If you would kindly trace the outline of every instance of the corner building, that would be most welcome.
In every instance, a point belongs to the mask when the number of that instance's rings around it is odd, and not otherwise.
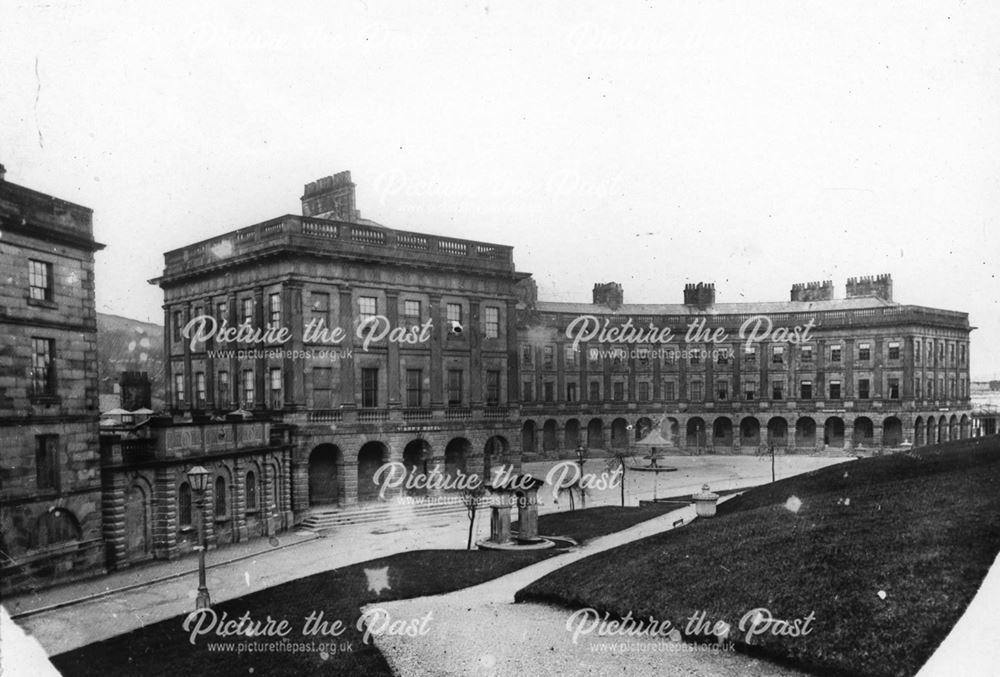
[[[625,449],[659,423],[662,433],[680,453],[754,453],[773,447],[781,453],[863,453],[970,437],[969,321],[966,313],[895,303],[890,275],[848,279],[845,298],[835,298],[832,281],[792,285],[789,301],[772,303],[716,303],[714,283],[687,284],[678,304],[625,304],[621,284],[596,284],[592,304],[547,302],[529,298],[520,309],[519,327],[522,410],[521,445],[525,459],[557,456],[580,444],[593,449]],[[592,316],[602,325],[670,328],[675,336],[669,344],[588,342],[575,352],[566,331],[580,316]],[[690,322],[701,319],[711,335],[721,328],[728,339],[722,343],[684,343]],[[803,328],[812,321],[807,342],[777,342],[779,328]],[[741,326],[758,323],[771,333],[748,347],[740,337]]]
[[[104,247],[93,239],[92,210],[7,181],[0,164],[0,277],[6,281],[0,287],[0,529],[2,592],[38,587],[104,571],[105,549],[102,532],[102,498],[98,419],[97,332],[94,287],[94,253]]]
[[[163,276],[151,281],[163,288],[167,393],[174,415],[196,420],[242,408],[291,432],[291,507],[297,517],[314,506],[349,506],[378,497],[373,473],[386,461],[398,461],[429,474],[480,473],[496,463],[518,464],[520,456],[511,445],[519,433],[517,338],[517,284],[528,275],[514,271],[511,247],[390,229],[362,218],[353,205],[355,188],[347,171],[306,185],[300,215],[287,215],[166,253]],[[183,334],[189,322],[207,314],[221,327],[285,328],[288,333],[281,345],[211,339],[193,342]],[[406,336],[383,333],[401,327]]]

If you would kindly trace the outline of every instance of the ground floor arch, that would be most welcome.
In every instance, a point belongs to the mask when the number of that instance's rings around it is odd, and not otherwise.
[[[661,424],[660,429],[662,436],[673,446],[678,446],[680,439],[680,433],[679,435],[680,425],[678,419],[671,417],[667,417]]]
[[[467,464],[471,449],[471,444],[468,439],[461,437],[457,437],[450,440],[445,449],[445,475],[449,478],[457,478],[459,473],[468,474],[468,469]]]
[[[310,454],[308,463],[309,501],[310,506],[337,504],[341,497],[343,466],[343,455],[339,447],[333,444],[324,443],[316,446]]]
[[[706,429],[704,420],[700,417],[695,416],[689,419],[686,424],[685,442],[687,447],[702,447],[705,443],[705,431]]]
[[[860,416],[855,419],[853,429],[852,441],[855,448],[862,447],[869,447],[873,446],[875,441],[874,434],[874,424],[871,418],[864,416]]]
[[[761,441],[761,428],[760,423],[756,417],[744,417],[740,422],[740,442],[741,446],[750,446],[755,447],[760,445]]]
[[[845,425],[843,419],[839,417],[828,417],[824,423],[824,444],[831,447],[838,448],[843,448],[845,441]]]
[[[723,416],[715,419],[713,423],[713,446],[726,448],[732,446],[733,442],[733,425],[730,418]]]
[[[788,422],[784,417],[776,416],[769,420],[767,426],[769,445],[776,447],[783,447],[787,446],[788,428]]]
[[[494,435],[487,440],[484,446],[483,473],[484,481],[489,481],[493,470],[501,465],[505,465],[509,463],[510,446],[508,441],[505,437],[498,435]]]
[[[425,477],[429,474],[432,452],[429,442],[421,437],[408,442],[404,448],[402,461],[408,478],[415,478]],[[421,495],[427,492],[423,482],[413,482],[421,487],[406,490],[409,495]]]
[[[901,445],[904,441],[902,420],[894,416],[890,416],[883,420],[882,444],[886,447],[896,447]]]
[[[359,502],[378,500],[380,487],[376,484],[375,477],[376,473],[383,463],[388,462],[388,448],[383,442],[371,441],[363,445],[359,451],[357,458],[357,497]]]
[[[646,437],[652,430],[654,426],[653,421],[647,417],[640,417],[636,422],[634,429],[635,440],[637,441]]]

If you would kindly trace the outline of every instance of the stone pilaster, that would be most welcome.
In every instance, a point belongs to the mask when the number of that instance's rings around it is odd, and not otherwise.
[[[110,571],[129,567],[126,538],[125,509],[125,496],[127,489],[127,480],[121,472],[105,472],[102,490],[102,513],[103,535],[106,545],[107,565]]]
[[[248,534],[246,512],[246,478],[247,466],[241,457],[234,458],[233,467],[234,478],[233,485],[233,513],[232,517],[235,527],[235,540],[239,542],[247,540]]]
[[[155,472],[154,484],[153,516],[153,547],[154,557],[161,559],[175,559],[179,553],[177,542],[178,518],[178,499],[173,468],[157,468]]]

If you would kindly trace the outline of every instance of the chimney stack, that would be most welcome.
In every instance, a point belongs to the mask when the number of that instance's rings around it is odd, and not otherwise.
[[[360,220],[360,215],[356,208],[355,195],[355,185],[351,180],[350,171],[343,171],[334,175],[325,177],[305,185],[303,195],[301,199],[303,216],[354,223]]]
[[[883,274],[875,276],[853,277],[847,279],[846,290],[846,298],[869,297],[874,297],[891,302],[893,299],[893,292],[892,279],[890,274]]]
[[[797,283],[792,286],[790,296],[790,301],[818,301],[833,300],[834,296],[834,287],[832,279],[821,282]]]
[[[707,283],[699,282],[685,284],[684,295],[684,305],[689,306],[696,306],[703,310],[715,304],[715,287],[714,283]]]
[[[614,282],[606,283],[595,283],[593,290],[593,303],[597,305],[603,305],[615,310],[623,305],[623,289],[620,283]]]

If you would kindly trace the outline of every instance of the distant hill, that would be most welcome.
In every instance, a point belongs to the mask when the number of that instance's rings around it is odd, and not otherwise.
[[[160,325],[109,314],[97,313],[99,393],[112,394],[122,371],[146,371],[152,384],[153,409],[162,407],[165,395],[164,374],[163,329]]]

